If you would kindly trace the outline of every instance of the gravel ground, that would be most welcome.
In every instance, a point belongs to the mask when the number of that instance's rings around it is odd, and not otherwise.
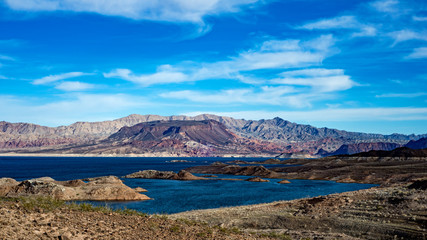
[[[74,209],[66,205],[63,205],[47,210],[42,207],[29,207],[23,204],[22,200],[4,199],[0,201],[0,239],[5,239],[9,240],[18,239],[26,239],[30,240],[39,239],[120,239],[205,239],[270,239],[269,237],[265,237],[243,233],[235,229],[229,229],[206,226],[208,225],[185,220],[171,220],[164,216],[148,216],[128,215],[111,211],[86,211],[79,209]]]

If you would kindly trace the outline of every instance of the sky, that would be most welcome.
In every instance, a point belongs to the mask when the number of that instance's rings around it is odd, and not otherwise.
[[[419,134],[427,133],[427,2],[423,0],[211,0],[196,1],[187,0],[0,0],[0,121],[28,122],[49,126],[67,125],[79,121],[100,121],[116,119],[130,114],[187,115],[192,116],[205,113],[255,120],[279,117],[293,122],[357,132]]]

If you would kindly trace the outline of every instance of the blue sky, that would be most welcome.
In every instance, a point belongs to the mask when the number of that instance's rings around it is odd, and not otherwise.
[[[143,1],[123,0],[0,0],[0,120],[15,122],[29,122],[50,126],[66,125],[78,121],[100,121],[123,117],[130,114],[189,115],[208,113],[255,120],[272,118],[277,116],[294,122],[361,132],[419,134],[427,132],[427,1],[379,0],[375,1],[333,0],[206,0],[202,1],[182,0]]]

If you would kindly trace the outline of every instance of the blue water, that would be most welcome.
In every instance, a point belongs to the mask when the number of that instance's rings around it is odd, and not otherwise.
[[[280,200],[288,200],[370,188],[375,185],[370,184],[338,183],[330,181],[304,180],[290,180],[292,184],[278,184],[279,179],[272,179],[267,183],[240,181],[223,181],[219,180],[187,181],[144,179],[122,179],[127,186],[134,187],[142,187],[149,191],[144,193],[155,200],[131,202],[98,202],[94,204],[106,205],[116,208],[127,208],[134,209],[149,213],[173,213],[191,210],[272,202]],[[177,171],[191,166],[206,165],[216,161],[226,162],[236,159],[226,158],[154,158],[98,157],[0,157],[0,177],[10,177],[20,181],[38,177],[49,176],[57,180],[67,180],[110,175],[121,176],[141,170],[152,169],[166,171]],[[185,159],[193,162],[183,163],[172,163],[166,162],[174,159]],[[218,177],[247,179],[247,176],[240,176],[220,175]],[[261,158],[243,159],[247,161],[261,161],[266,160]]]

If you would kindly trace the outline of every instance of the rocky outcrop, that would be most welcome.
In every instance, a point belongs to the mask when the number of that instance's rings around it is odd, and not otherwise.
[[[212,164],[208,166],[197,166],[185,169],[188,171],[193,173],[212,174],[227,174],[234,175],[255,176],[267,178],[282,178],[283,174],[272,171],[262,166],[247,166],[229,165],[225,164],[225,165]]]
[[[301,179],[324,180],[352,183],[364,183],[383,184],[385,185],[402,182],[407,182],[419,179],[427,179],[427,149],[415,150],[407,148],[398,148],[391,151],[372,151],[348,155],[342,155],[332,156],[316,159],[286,160],[291,164],[298,165],[291,167],[278,167],[270,169],[285,174],[285,179]]]
[[[244,181],[255,182],[269,182],[269,180],[260,178],[261,177],[255,177],[247,179]]]
[[[198,177],[184,170],[182,170],[178,173],[176,173],[172,171],[166,171],[148,170],[145,170],[141,171],[130,174],[122,177],[125,178],[132,178],[153,179],[158,179],[179,180],[204,180],[207,178],[202,177]]]
[[[140,171],[123,176],[123,178],[133,178],[152,179],[177,179],[178,177],[176,173],[172,171],[166,171],[148,170],[142,170],[144,171]]]
[[[286,181],[285,179],[278,182],[280,184],[290,184],[291,182],[287,180]]]
[[[0,192],[1,196],[13,197],[28,196],[46,196],[62,200],[89,200],[112,201],[126,201],[149,200],[150,198],[145,195],[141,194],[125,185],[121,180],[114,176],[108,176],[106,177],[100,177],[82,180],[58,181],[48,177],[28,180],[17,182],[12,179],[0,179]]]

